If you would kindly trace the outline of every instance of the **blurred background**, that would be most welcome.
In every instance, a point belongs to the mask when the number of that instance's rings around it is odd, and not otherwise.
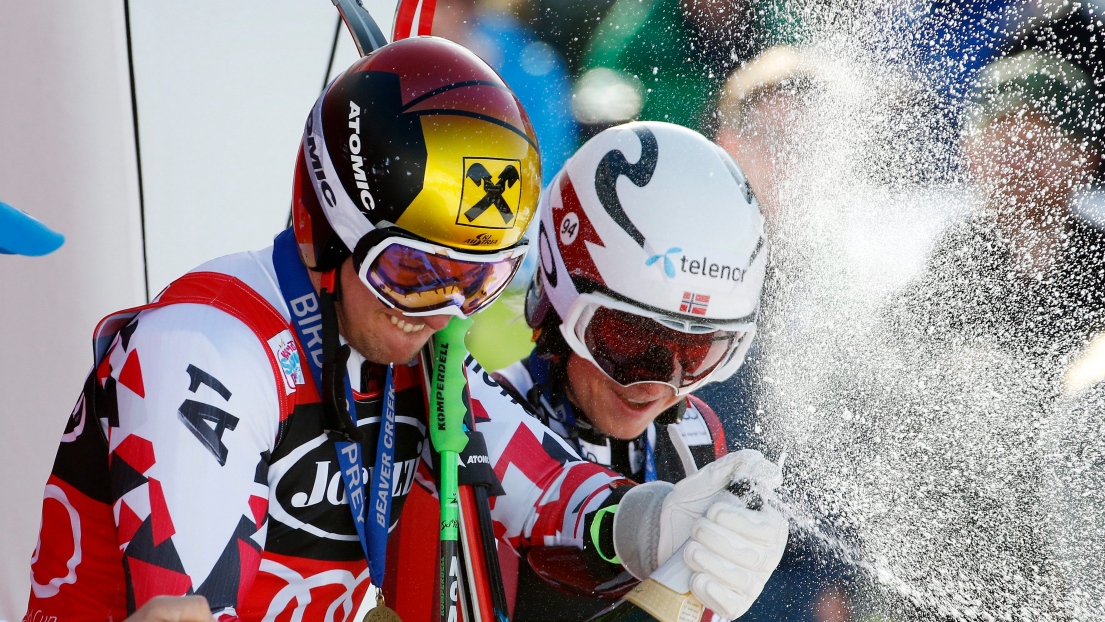
[[[723,417],[732,447],[753,446],[772,458],[788,453],[787,500],[795,527],[784,561],[747,619],[810,621],[949,619],[1099,619],[1105,608],[1105,459],[1102,448],[1105,306],[1105,198],[1101,192],[1105,107],[1104,3],[1031,0],[439,0],[433,32],[468,46],[499,71],[527,108],[538,132],[547,183],[582,142],[604,128],[636,118],[686,124],[719,142],[745,170],[759,199],[775,247],[757,344],[738,376],[699,393]],[[306,112],[326,83],[357,58],[330,2],[297,0],[73,2],[0,0],[0,197],[67,236],[65,246],[46,258],[0,257],[0,407],[3,516],[0,538],[0,619],[23,617],[44,484],[61,431],[91,360],[91,332],[100,316],[147,301],[173,279],[211,257],[266,245],[288,223],[291,174]],[[510,291],[476,321],[469,345],[484,366],[497,369],[527,355],[532,345],[520,308],[534,258]],[[364,0],[387,33],[391,19],[380,3]]]

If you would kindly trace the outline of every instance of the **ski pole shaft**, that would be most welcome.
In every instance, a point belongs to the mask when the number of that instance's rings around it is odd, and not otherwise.
[[[472,573],[475,584],[472,589],[476,591],[481,611],[487,613],[486,617],[497,622],[509,622],[507,602],[497,549],[493,521],[491,516],[488,486],[479,484],[463,485],[460,490],[462,522],[467,523],[475,522],[479,531],[468,528],[466,546],[482,561],[479,570],[473,569]],[[469,404],[464,422],[471,439],[478,439],[477,447],[486,448],[486,443],[477,428],[472,409]],[[470,353],[466,353],[465,366],[474,361]],[[478,565],[474,560],[470,565]],[[477,363],[476,370],[480,369]],[[473,452],[470,446],[469,453]]]
[[[360,56],[364,56],[388,43],[383,33],[370,14],[361,4],[358,0],[332,0],[354,40]]]
[[[506,622],[510,619],[507,614],[507,601],[498,556],[487,490],[483,487],[473,487],[474,501],[478,518],[490,587],[492,601],[498,622]]]
[[[465,357],[464,338],[472,321],[455,318],[433,337],[433,372],[429,389],[432,417],[429,423],[431,442],[439,454],[440,542],[439,574],[440,584],[439,610],[440,620],[451,622],[460,619],[458,614],[460,566],[458,558],[459,509],[457,474],[459,453],[463,451],[469,441],[462,424],[466,410],[463,397],[465,382],[463,363]]]
[[[442,451],[440,455],[441,467],[439,494],[440,498],[440,531],[439,582],[440,586],[439,607],[439,615],[442,622],[453,622],[459,619],[458,612],[459,604],[460,572],[458,552],[459,518],[456,462],[458,453],[450,451]],[[452,468],[445,467],[446,464],[453,464]]]
[[[473,491],[481,489],[479,486],[461,485],[459,489],[461,537],[465,576],[467,581],[466,585],[472,606],[474,619],[483,622],[497,622],[499,614],[494,608],[492,593],[489,588],[490,580],[487,561],[488,552],[483,545],[481,536],[482,526],[472,524],[473,519],[479,516],[475,504],[475,496]],[[494,554],[493,548],[490,554]]]

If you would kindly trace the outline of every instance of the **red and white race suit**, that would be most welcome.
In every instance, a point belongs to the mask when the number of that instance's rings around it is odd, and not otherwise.
[[[98,358],[67,425],[45,493],[40,538],[32,560],[32,585],[27,620],[121,620],[155,595],[204,594],[218,618],[249,620],[350,620],[371,584],[368,569],[346,500],[333,441],[325,434],[319,394],[299,358],[306,348],[294,337],[293,316],[312,341],[322,323],[306,301],[290,310],[279,292],[270,249],[236,254],[211,261],[170,285],[151,305],[110,316],[98,328]],[[585,514],[594,511],[625,478],[579,458],[571,447],[529,415],[470,358],[468,368],[471,404],[490,459],[506,493],[491,502],[496,534],[512,547],[567,544],[582,546]],[[395,367],[397,429],[387,584],[414,565],[434,571],[436,530],[416,534],[426,558],[406,560],[394,534],[403,530],[403,507],[412,490],[435,488],[419,367]],[[379,429],[384,368],[353,354],[348,366],[358,412],[358,424]],[[364,443],[364,465],[373,465],[374,443]],[[410,517],[418,525],[436,525],[436,518]]]

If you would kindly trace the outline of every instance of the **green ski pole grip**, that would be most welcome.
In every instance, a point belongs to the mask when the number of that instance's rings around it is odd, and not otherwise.
[[[432,403],[434,419],[430,427],[430,435],[434,448],[440,453],[448,452],[461,453],[467,445],[468,438],[463,428],[463,421],[466,410],[463,399],[465,380],[463,367],[467,352],[464,341],[467,332],[472,323],[471,319],[452,318],[446,327],[433,336],[434,372],[432,378]]]
[[[433,419],[430,423],[430,436],[435,450],[440,454],[440,470],[439,495],[440,499],[439,620],[450,621],[458,618],[460,579],[458,551],[459,527],[458,456],[467,445],[468,437],[464,430],[464,418],[466,411],[463,396],[466,383],[463,365],[467,354],[464,339],[472,321],[453,318],[446,327],[433,336],[433,369],[429,390]]]

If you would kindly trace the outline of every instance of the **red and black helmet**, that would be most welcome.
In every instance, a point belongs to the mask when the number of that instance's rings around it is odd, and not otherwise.
[[[535,212],[541,188],[540,158],[535,133],[524,109],[509,87],[487,64],[462,46],[437,37],[414,37],[389,44],[364,57],[333,81],[316,103],[308,119],[296,167],[293,195],[293,226],[304,264],[314,269],[334,269],[363,237],[375,230],[395,227],[426,241],[462,251],[496,251],[517,245]]]

